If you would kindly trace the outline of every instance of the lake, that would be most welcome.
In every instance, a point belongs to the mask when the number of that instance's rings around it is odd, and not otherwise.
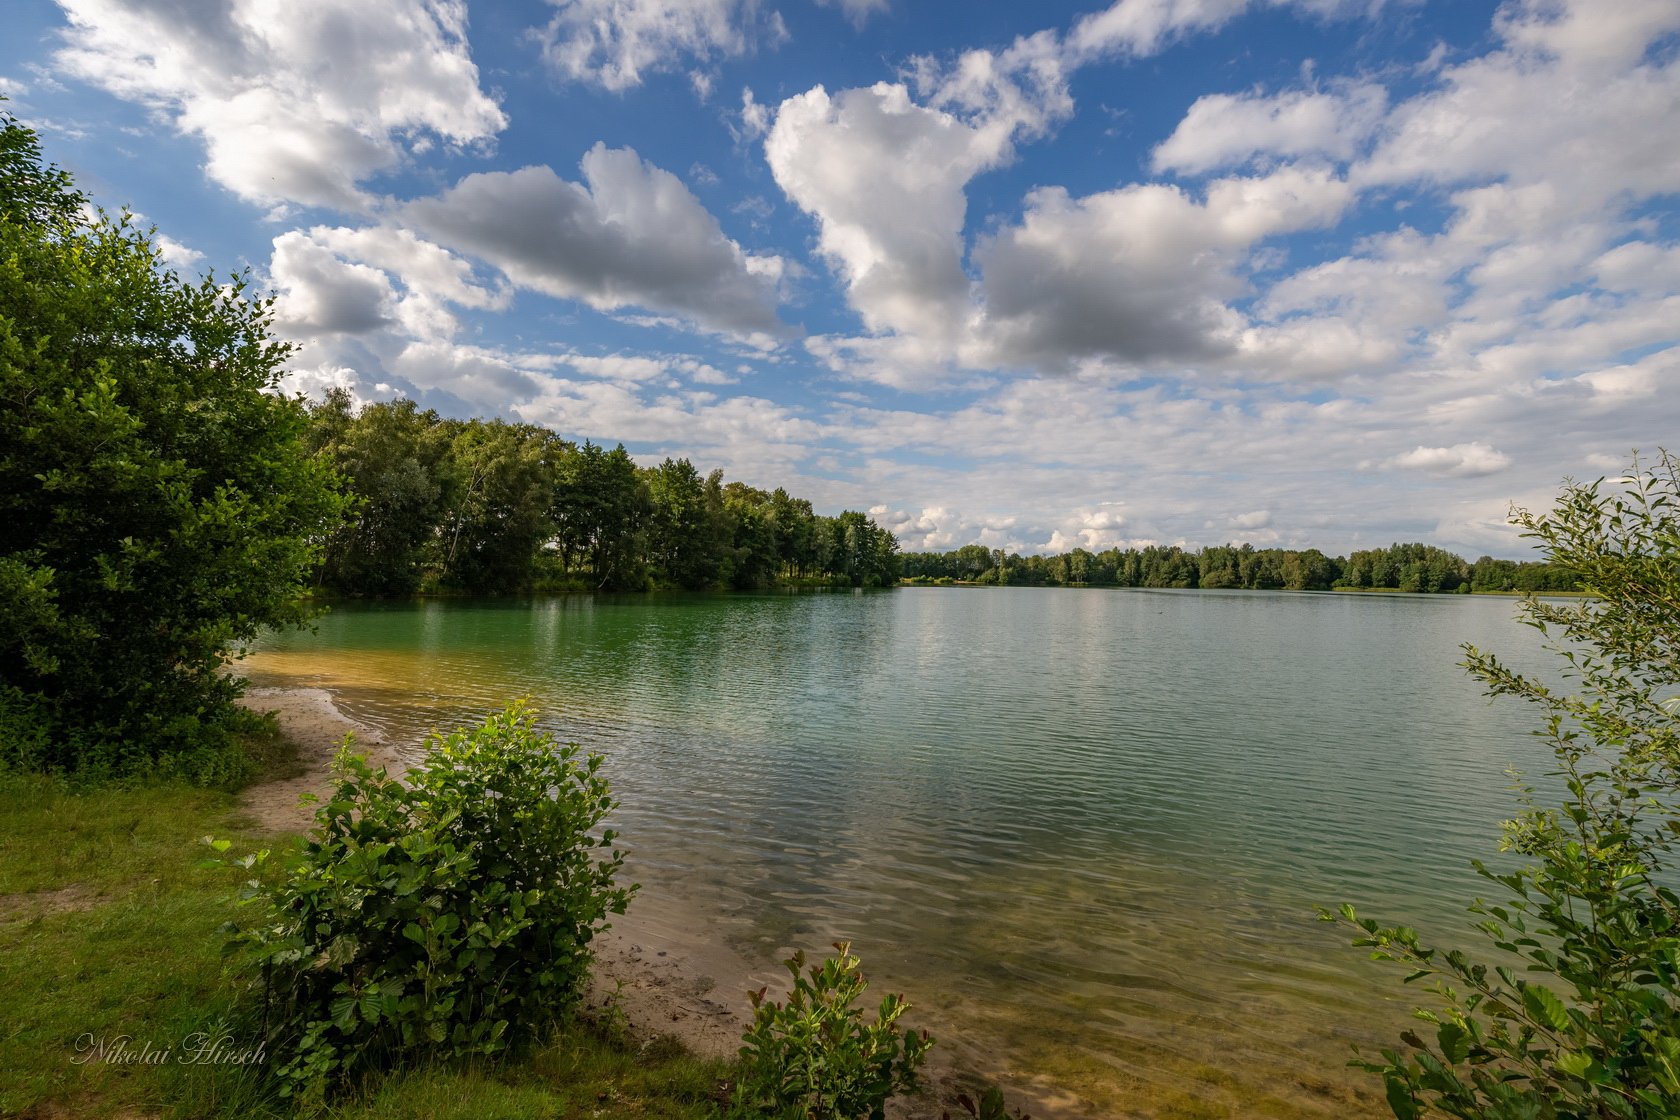
[[[1458,665],[1466,641],[1506,654],[1517,667],[1544,665],[1535,632],[1514,622],[1515,601],[1485,597],[1073,589],[903,588],[887,592],[596,597],[334,609],[313,633],[267,638],[244,665],[255,684],[328,687],[346,713],[400,741],[528,696],[549,728],[606,755],[637,879],[690,905],[752,960],[852,939],[873,981],[908,995],[912,1021],[1048,1104],[1103,1117],[1385,1116],[1374,1080],[1345,1068],[1350,1043],[1391,1041],[1412,1005],[1395,969],[1364,961],[1341,929],[1315,921],[1315,906],[1351,901],[1376,916],[1463,938],[1466,903],[1482,889],[1467,860],[1490,855],[1513,805],[1508,768],[1539,774],[1551,761],[1521,702],[1489,702]]]

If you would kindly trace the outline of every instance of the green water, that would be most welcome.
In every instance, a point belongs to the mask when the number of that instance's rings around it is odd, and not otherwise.
[[[904,992],[953,1053],[1070,1112],[1101,1116],[1376,1116],[1384,1113],[1365,1076],[1345,1070],[1349,1042],[1392,1039],[1407,1010],[1393,974],[1359,958],[1338,929],[1313,921],[1314,906],[1347,901],[1426,930],[1463,930],[1463,904],[1481,888],[1465,861],[1490,853],[1511,806],[1506,768],[1543,771],[1547,760],[1517,702],[1490,704],[1456,664],[1467,640],[1537,665],[1536,635],[1513,622],[1514,602],[1488,598],[1036,589],[922,589],[847,594],[595,598],[334,610],[313,634],[271,638],[246,663],[255,684],[329,687],[346,713],[403,741],[525,695],[555,731],[606,753],[638,879],[695,907],[717,932],[755,960],[853,939],[874,977]]]

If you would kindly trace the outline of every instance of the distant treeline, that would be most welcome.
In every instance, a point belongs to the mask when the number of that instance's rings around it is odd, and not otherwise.
[[[1256,549],[1249,545],[1225,545],[1189,551],[1173,546],[1091,552],[1080,548],[1055,556],[1007,554],[975,544],[944,553],[906,553],[900,558],[903,577],[916,582],[966,582],[1014,585],[1078,585],[1158,588],[1220,588],[1314,590],[1341,588],[1389,589],[1412,592],[1516,591],[1545,592],[1576,590],[1577,582],[1573,571],[1549,563],[1500,560],[1485,556],[1472,563],[1441,549],[1416,542],[1354,552],[1348,557],[1329,557],[1318,550]]]
[[[446,419],[405,399],[354,408],[349,394],[337,390],[310,410],[309,447],[338,471],[359,503],[351,518],[328,539],[318,581],[323,589],[346,595],[389,596],[439,590],[484,594],[563,589],[748,588],[791,582],[872,586],[893,584],[898,577],[897,540],[860,512],[820,517],[806,500],[723,480],[721,470],[703,476],[687,459],[667,459],[655,468],[638,468],[622,446],[577,445],[540,426],[495,421]]]

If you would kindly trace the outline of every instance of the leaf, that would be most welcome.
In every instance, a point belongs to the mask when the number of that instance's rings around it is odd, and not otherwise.
[[[1559,1071],[1569,1076],[1587,1079],[1595,1064],[1591,1055],[1576,1051],[1564,1051],[1555,1056],[1553,1063]]]
[[[1409,1087],[1397,1078],[1391,1076],[1385,1079],[1385,1094],[1387,1103],[1397,1120],[1415,1120],[1420,1115],[1415,1097]]]
[[[329,1008],[329,1012],[332,1022],[342,1030],[347,1031],[354,1025],[357,1009],[357,998],[353,995],[343,995],[331,1001]]]
[[[1465,1061],[1469,1053],[1470,1034],[1457,1023],[1447,1022],[1442,1024],[1437,1033],[1437,1041],[1442,1054],[1448,1064],[1456,1065]]]
[[[1563,1003],[1553,992],[1541,985],[1530,982],[1525,984],[1522,990],[1523,1005],[1533,1018],[1554,1030],[1560,1032],[1568,1030],[1571,1024],[1569,1013]]]

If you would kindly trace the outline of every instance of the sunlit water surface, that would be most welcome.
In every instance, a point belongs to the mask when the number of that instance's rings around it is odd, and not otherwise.
[[[754,961],[852,939],[876,982],[907,993],[914,1013],[963,1058],[1091,1116],[1382,1116],[1368,1076],[1345,1069],[1350,1043],[1392,1039],[1410,1006],[1394,972],[1361,959],[1340,929],[1315,921],[1315,907],[1349,900],[1377,915],[1457,936],[1470,923],[1463,906],[1483,888],[1466,861],[1491,853],[1512,803],[1508,768],[1541,773],[1549,760],[1517,701],[1490,704],[1458,665],[1463,641],[1500,651],[1521,667],[1545,663],[1504,598],[931,587],[874,593],[559,598],[526,602],[335,609],[313,633],[264,640],[244,666],[255,684],[328,687],[347,713],[401,743],[528,696],[550,729],[604,753],[621,807],[616,817],[646,888],[685,901]]]

